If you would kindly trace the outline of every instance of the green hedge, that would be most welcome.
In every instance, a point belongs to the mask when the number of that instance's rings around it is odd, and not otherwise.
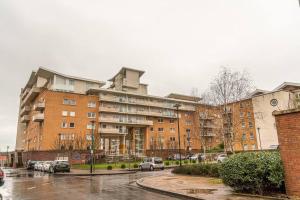
[[[125,163],[124,165],[123,163],[121,166],[122,169],[125,169],[126,167]]]
[[[107,170],[112,170],[112,166],[110,165],[108,165],[107,168]]]
[[[257,194],[261,194],[270,192],[279,191],[283,192],[284,176],[283,168],[279,153],[277,152],[249,152],[245,153],[241,153],[230,156],[220,167],[220,175],[224,183],[232,188],[237,191],[253,193]]]
[[[179,167],[174,168],[172,171],[173,173],[180,174],[195,175],[206,176],[215,177],[219,177],[219,172],[220,164],[214,163],[212,164],[203,164],[187,165]]]

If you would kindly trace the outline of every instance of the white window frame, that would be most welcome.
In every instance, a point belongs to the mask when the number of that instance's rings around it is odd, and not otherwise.
[[[68,116],[68,111],[62,111],[62,116]]]
[[[75,117],[76,115],[75,111],[70,111],[69,114],[71,117]]]

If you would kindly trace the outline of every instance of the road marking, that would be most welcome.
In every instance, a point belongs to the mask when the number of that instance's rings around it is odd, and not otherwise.
[[[26,189],[28,189],[29,190],[37,188],[35,187],[30,187]]]

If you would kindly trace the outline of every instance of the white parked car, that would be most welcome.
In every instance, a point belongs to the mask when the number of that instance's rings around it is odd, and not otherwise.
[[[34,170],[39,171],[41,169],[42,161],[37,161],[34,166]]]
[[[144,158],[143,162],[141,164],[140,162],[139,168],[141,171],[144,170],[149,170],[153,171],[155,169],[159,169],[163,170],[164,168],[164,164],[162,158],[158,157],[147,157],[149,158]]]
[[[222,163],[223,162],[228,158],[226,154],[220,154],[219,156],[218,154],[217,161],[218,163]]]
[[[42,166],[42,171],[45,172],[50,172],[50,167],[53,162],[54,161],[45,161]]]

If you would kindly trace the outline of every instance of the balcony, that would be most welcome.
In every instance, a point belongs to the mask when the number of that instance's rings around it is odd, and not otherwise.
[[[30,90],[23,101],[21,105],[21,107],[25,106],[27,104],[31,101],[40,93],[41,89],[42,88],[34,87],[30,89]]]
[[[23,100],[26,96],[30,90],[28,87],[21,95],[21,99]]]
[[[202,133],[202,137],[212,137],[216,136],[216,134],[212,132],[208,132],[203,134]]]
[[[213,124],[205,124],[204,123],[203,128],[207,128],[211,129],[215,127],[214,126]]]
[[[21,110],[20,112],[20,116],[22,116],[29,113],[31,109],[30,110],[30,106],[24,106]]]
[[[23,115],[25,116],[21,117],[21,123],[26,123],[30,121],[30,119],[29,115]]]
[[[121,124],[136,125],[153,125],[153,122],[148,120],[136,120],[117,118],[101,118],[100,116],[99,120],[100,122],[111,123]]]
[[[39,102],[35,104],[33,108],[35,111],[41,111],[45,109],[45,102]]]
[[[122,135],[127,134],[127,130],[125,128],[123,131],[123,129],[107,128],[99,128],[98,133],[103,134],[118,134]]]
[[[44,113],[37,113],[39,114],[35,114],[32,118],[32,121],[36,122],[40,122],[44,121]]]

